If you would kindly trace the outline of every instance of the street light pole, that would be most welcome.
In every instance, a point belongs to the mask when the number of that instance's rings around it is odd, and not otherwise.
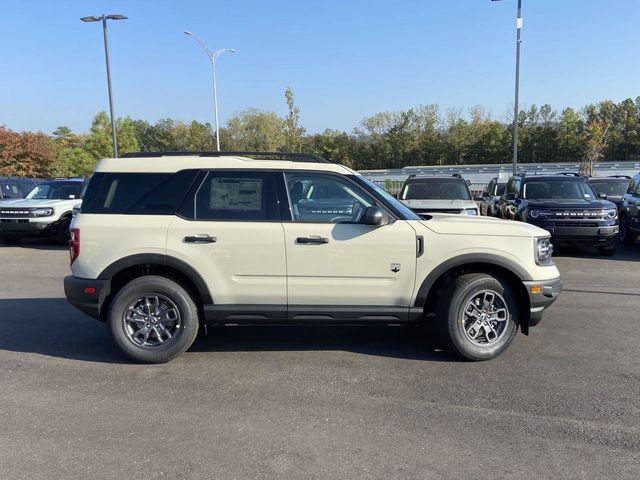
[[[122,15],[117,14],[107,15],[104,14],[100,16],[96,16],[82,17],[81,20],[85,22],[93,22],[102,21],[105,55],[107,80],[110,115],[112,131],[112,136],[113,152],[114,158],[118,158],[118,154],[116,128],[116,121],[114,113],[111,78],[110,73],[110,65],[108,41],[107,26],[107,20],[123,20],[128,18]]]
[[[190,36],[199,43],[209,58],[212,69],[212,85],[213,89],[214,111],[216,135],[216,141],[217,151],[220,151],[219,122],[216,77],[216,61],[220,55],[226,52],[235,53],[236,49],[230,49],[226,48],[217,50],[216,52],[212,52],[202,40],[191,32],[189,31],[184,31],[184,35]]]
[[[518,0],[517,15],[516,53],[515,93],[514,118],[513,133],[514,137],[513,154],[513,175],[517,175],[518,153],[519,105],[519,89],[520,67],[521,32],[523,23],[522,16],[522,0]]]
[[[518,0],[517,7],[517,21],[516,25],[517,29],[516,38],[516,60],[515,83],[514,119],[513,120],[513,174],[517,175],[518,153],[518,134],[519,126],[518,122],[519,112],[519,91],[520,69],[520,58],[521,36],[521,32],[523,23],[522,14],[522,0]],[[500,0],[491,0],[494,1],[502,1]]]

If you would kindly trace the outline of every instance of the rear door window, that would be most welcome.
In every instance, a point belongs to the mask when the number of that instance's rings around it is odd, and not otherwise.
[[[255,171],[207,171],[205,178],[196,190],[193,199],[186,202],[181,212],[184,216],[198,220],[227,221],[280,221],[279,208],[273,172]]]

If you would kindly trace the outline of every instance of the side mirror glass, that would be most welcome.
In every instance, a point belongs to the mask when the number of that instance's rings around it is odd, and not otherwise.
[[[383,226],[389,224],[392,220],[386,212],[380,208],[376,206],[367,207],[364,213],[362,223],[367,225],[378,226]]]
[[[608,196],[606,193],[598,193],[598,198],[605,200],[609,197]]]

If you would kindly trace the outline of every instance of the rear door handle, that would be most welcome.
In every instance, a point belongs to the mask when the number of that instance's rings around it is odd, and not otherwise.
[[[217,238],[212,236],[206,235],[198,235],[194,236],[185,236],[184,238],[184,242],[187,243],[201,244],[210,243],[215,243],[217,240]]]
[[[295,241],[299,244],[325,244],[329,243],[329,239],[324,237],[298,237]]]

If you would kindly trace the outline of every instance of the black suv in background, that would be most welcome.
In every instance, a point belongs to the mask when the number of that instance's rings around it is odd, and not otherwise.
[[[498,216],[498,209],[500,198],[505,193],[506,187],[506,181],[501,181],[497,178],[493,178],[489,183],[479,198],[475,198],[480,202],[480,215],[496,217]]]
[[[627,192],[629,185],[631,181],[631,177],[624,175],[612,175],[614,176],[602,177],[591,177],[589,180],[594,189],[598,194],[600,196],[606,195],[606,199],[616,204],[619,210],[621,204],[623,195]]]
[[[25,178],[0,176],[0,199],[21,199],[26,197],[27,195],[37,184],[36,180]]]
[[[620,237],[625,243],[632,244],[640,234],[640,173],[634,176],[629,185],[626,193],[623,195],[619,211],[620,219]]]
[[[501,218],[511,219],[530,223],[546,230],[551,234],[553,243],[557,245],[568,245],[595,246],[601,255],[614,255],[617,246],[618,236],[618,212],[614,203],[599,197],[587,179],[575,173],[550,175],[532,175],[520,174],[513,177],[508,182],[505,194],[500,198],[499,209]]]

